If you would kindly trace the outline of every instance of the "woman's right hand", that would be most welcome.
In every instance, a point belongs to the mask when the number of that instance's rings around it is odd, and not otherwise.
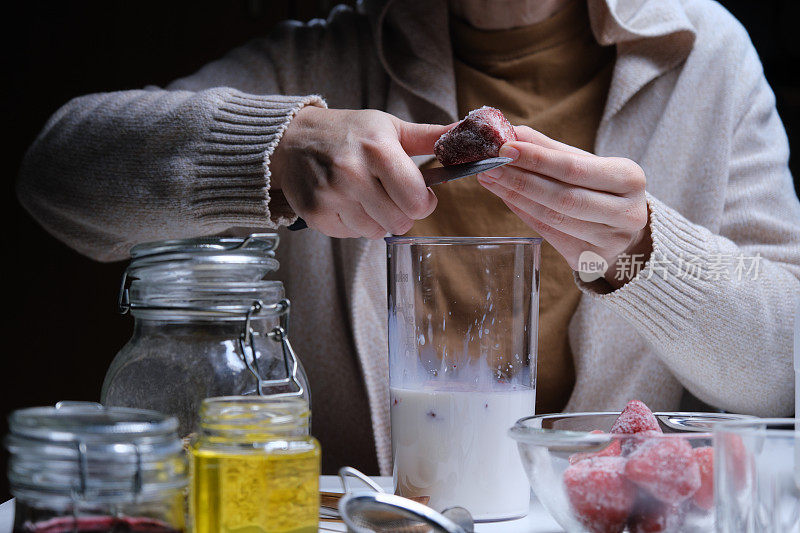
[[[405,234],[416,220],[428,217],[438,202],[432,190],[425,185],[421,173],[409,156],[432,154],[434,142],[451,126],[408,123],[378,110],[338,110],[306,106],[294,117],[275,150],[270,163],[271,189],[281,189],[291,207],[309,226],[331,237],[355,237],[380,238],[388,233]]]

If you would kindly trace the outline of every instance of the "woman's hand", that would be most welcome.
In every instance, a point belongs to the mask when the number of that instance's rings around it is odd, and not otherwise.
[[[649,257],[652,246],[650,238],[648,209],[645,197],[645,176],[643,170],[630,159],[597,156],[555,141],[525,126],[515,128],[519,140],[507,143],[501,148],[500,155],[514,158],[510,164],[478,175],[479,182],[503,200],[510,209],[551,244],[567,261],[573,270],[580,270],[579,258],[583,251],[591,251],[602,257],[609,265],[603,276],[616,289],[636,275],[636,269],[629,268],[631,262],[621,263],[622,257],[637,254],[642,265]],[[618,268],[623,263],[627,268]]]
[[[272,176],[271,189],[281,189],[289,204],[297,214],[305,219],[309,226],[331,237],[354,237],[381,238],[387,233],[402,234],[408,231],[416,220],[424,218],[432,212],[437,202],[435,195],[425,184],[419,170],[409,156],[433,153],[434,142],[450,127],[405,122],[384,112],[373,110],[338,110],[307,106],[293,119],[273,154],[270,166]]]

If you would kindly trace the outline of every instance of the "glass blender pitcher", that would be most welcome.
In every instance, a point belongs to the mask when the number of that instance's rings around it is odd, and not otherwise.
[[[529,486],[514,443],[506,434],[518,419],[534,413],[538,322],[539,269],[541,238],[388,237],[388,272],[390,400],[395,491],[404,496],[430,496],[430,505],[438,510],[457,505],[467,508],[477,520],[498,520],[525,516],[529,507]]]

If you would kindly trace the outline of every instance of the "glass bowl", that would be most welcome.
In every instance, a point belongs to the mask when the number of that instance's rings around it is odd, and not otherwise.
[[[713,471],[704,473],[698,464],[703,486],[698,489],[696,473],[688,482],[686,471],[696,468],[688,465],[705,452],[713,457],[713,438],[711,430],[715,423],[752,417],[718,413],[662,412],[654,413],[664,433],[649,432],[637,435],[608,434],[620,412],[580,413],[538,415],[520,419],[509,431],[509,435],[517,442],[519,453],[533,491],[555,520],[568,532],[616,533],[625,531],[636,532],[706,532],[714,529],[713,490]],[[670,455],[688,458],[681,464],[657,454],[674,449],[679,451]],[[644,451],[648,453],[646,468],[628,469],[641,465]],[[638,464],[629,464],[631,453],[641,458]],[[638,476],[637,483],[632,483],[629,477]],[[709,447],[699,452],[694,450]]]

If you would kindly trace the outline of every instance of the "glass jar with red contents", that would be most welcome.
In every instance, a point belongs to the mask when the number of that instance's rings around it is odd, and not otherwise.
[[[93,532],[136,533],[175,533],[185,531],[184,490],[187,483],[187,463],[182,443],[177,434],[177,419],[152,411],[123,408],[107,408],[97,404],[81,402],[66,402],[53,407],[36,407],[15,411],[10,418],[6,446],[9,452],[9,484],[15,500],[14,533],[76,533]]]

